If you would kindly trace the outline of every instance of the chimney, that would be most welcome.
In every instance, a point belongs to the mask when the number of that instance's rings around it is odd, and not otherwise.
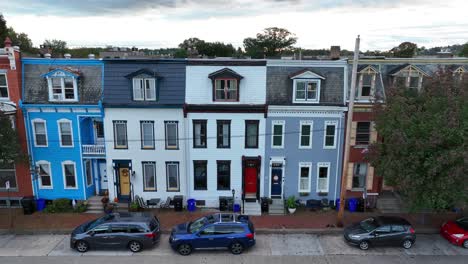
[[[88,59],[95,59],[95,55],[93,54],[88,54]]]
[[[70,59],[71,58],[71,54],[67,53],[65,53],[64,56],[65,59]]]
[[[330,59],[332,60],[336,60],[340,59],[340,46],[331,46],[330,51]]]
[[[7,47],[11,47],[12,42],[10,38],[8,37],[7,36],[4,42],[4,46]]]
[[[51,58],[51,54],[50,53],[46,53],[45,55],[44,53],[44,58],[50,59]]]

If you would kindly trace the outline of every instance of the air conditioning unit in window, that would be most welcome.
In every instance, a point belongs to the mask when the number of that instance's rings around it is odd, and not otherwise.
[[[61,94],[53,94],[53,100],[62,100],[63,99]]]

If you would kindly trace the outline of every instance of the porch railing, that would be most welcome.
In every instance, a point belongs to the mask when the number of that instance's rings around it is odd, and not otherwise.
[[[83,154],[92,155],[105,155],[105,146],[103,145],[82,145],[82,150]]]

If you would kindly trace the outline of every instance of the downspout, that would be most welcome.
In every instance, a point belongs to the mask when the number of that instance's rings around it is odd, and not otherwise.
[[[36,175],[35,168],[35,161],[33,155],[32,149],[31,148],[30,137],[31,133],[30,132],[30,128],[28,120],[29,120],[27,109],[25,109],[21,99],[20,99],[18,103],[19,106],[23,113],[23,117],[25,125],[27,146],[28,156],[31,157],[29,166],[30,166],[31,183],[32,185],[33,194],[37,199],[38,197],[38,186],[36,186],[37,182],[37,178],[35,181],[35,173]]]
[[[186,187],[186,191],[187,199],[191,198],[190,187],[190,160],[190,156],[189,152],[190,148],[189,139],[189,125],[188,116],[186,112],[186,105],[184,105],[183,110],[184,125],[185,139],[185,151],[184,149],[185,155],[185,169],[186,173],[185,175]]]

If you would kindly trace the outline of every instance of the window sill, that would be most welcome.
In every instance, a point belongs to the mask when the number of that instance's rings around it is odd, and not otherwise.
[[[164,149],[169,150],[179,150],[178,146],[177,148],[171,148],[167,147]]]
[[[34,147],[43,148],[45,148],[49,146],[47,145],[34,145]]]
[[[333,149],[336,149],[336,146],[324,146],[323,149],[331,149],[329,150]]]
[[[129,148],[127,147],[114,147],[114,149],[119,150],[126,150]]]
[[[173,190],[167,189],[166,192],[180,192],[180,189],[175,189]]]
[[[141,150],[155,150],[155,148],[153,147],[145,147],[141,148]]]
[[[294,100],[293,103],[298,104],[318,104],[321,102],[319,101],[302,101]]]
[[[143,192],[157,192],[157,190],[156,189],[152,190],[145,190],[144,188]]]
[[[193,146],[194,149],[205,149],[208,147],[206,146]]]

